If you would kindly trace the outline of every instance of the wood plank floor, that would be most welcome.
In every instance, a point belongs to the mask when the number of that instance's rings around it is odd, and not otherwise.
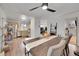
[[[11,49],[6,53],[4,54],[7,56],[24,56],[25,55],[24,52],[24,47],[22,43],[24,39],[25,38],[16,38],[18,39],[14,39],[13,42]]]
[[[70,44],[76,45],[76,37],[74,36],[73,35],[70,41]]]

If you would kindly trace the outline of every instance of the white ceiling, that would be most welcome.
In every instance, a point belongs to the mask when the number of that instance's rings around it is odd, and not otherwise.
[[[48,7],[52,9],[55,9],[57,11],[54,13],[50,12],[45,10],[43,10],[40,8],[37,9],[33,11],[30,11],[28,10],[34,7],[39,6],[42,4],[40,3],[0,3],[0,7],[2,8],[6,15],[8,19],[14,19],[12,20],[17,19],[15,20],[19,19],[19,17],[23,14],[25,14],[27,16],[34,17],[40,19],[46,19],[52,17],[54,17],[58,15],[63,15],[68,13],[75,12],[77,11],[78,13],[79,9],[79,3],[49,3],[49,6]]]

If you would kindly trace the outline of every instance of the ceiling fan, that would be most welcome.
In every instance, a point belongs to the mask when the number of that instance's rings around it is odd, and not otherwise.
[[[28,10],[31,11],[32,11],[40,7],[42,7],[43,10],[46,10],[51,12],[55,12],[57,11],[49,8],[48,7],[48,3],[42,3],[42,5],[35,7],[31,9]]]

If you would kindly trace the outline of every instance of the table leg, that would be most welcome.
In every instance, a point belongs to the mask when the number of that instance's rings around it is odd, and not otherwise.
[[[29,57],[29,53],[28,51],[28,55]]]
[[[25,57],[27,53],[28,57],[30,52],[31,51],[27,51],[26,53],[26,47],[25,50]]]
[[[25,56],[26,54],[26,47],[25,49]]]

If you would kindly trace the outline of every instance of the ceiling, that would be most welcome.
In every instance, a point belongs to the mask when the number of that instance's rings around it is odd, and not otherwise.
[[[41,5],[41,3],[0,3],[0,7],[2,8],[6,15],[8,19],[13,20],[17,20],[21,18],[19,17],[23,14],[25,14],[25,15],[30,17],[34,17],[38,19],[47,19],[53,17],[59,16],[62,15],[73,12],[79,11],[79,3],[49,3],[49,6],[48,7],[52,9],[55,9],[57,11],[54,13],[44,10],[43,11],[41,7],[33,11],[29,11],[29,9],[30,9],[37,6]]]

